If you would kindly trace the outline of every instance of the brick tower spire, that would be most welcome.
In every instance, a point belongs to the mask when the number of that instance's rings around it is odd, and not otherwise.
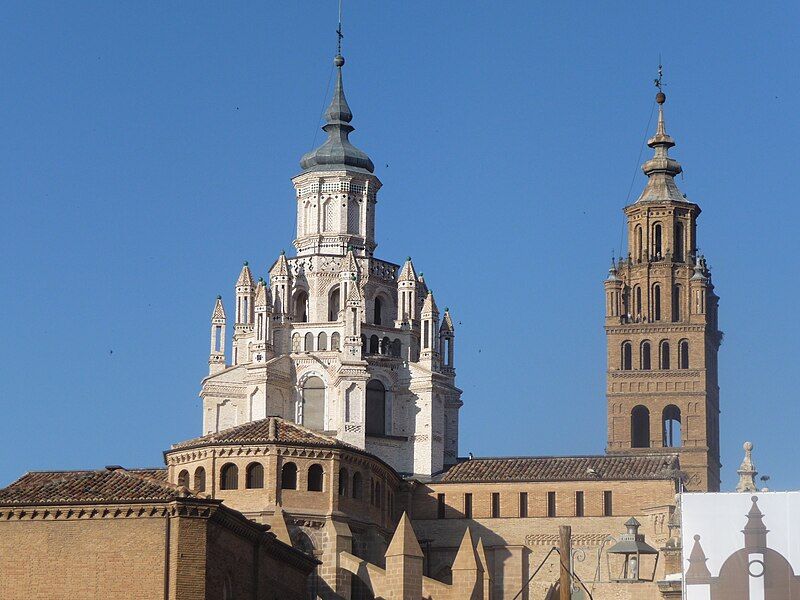
[[[608,438],[607,453],[680,452],[681,468],[687,473],[686,488],[693,491],[718,490],[720,484],[717,355],[722,336],[717,327],[717,300],[704,257],[697,255],[697,218],[701,211],[680,192],[674,179],[682,170],[680,165],[668,152],[676,143],[666,132],[664,113],[665,94],[659,89],[656,99],[659,106],[656,134],[647,141],[655,155],[641,167],[649,180],[638,200],[624,209],[628,225],[628,256],[613,265],[605,284],[606,298]]]

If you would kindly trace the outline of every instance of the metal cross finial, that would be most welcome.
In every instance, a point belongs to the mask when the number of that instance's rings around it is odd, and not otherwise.
[[[338,7],[339,7],[338,18],[338,27],[336,31],[337,35],[337,55],[341,55],[341,45],[343,37],[342,30],[341,16],[342,10],[342,0],[339,0]]]

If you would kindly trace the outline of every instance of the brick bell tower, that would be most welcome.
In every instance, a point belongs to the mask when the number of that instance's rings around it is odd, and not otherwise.
[[[639,199],[624,209],[628,227],[628,256],[612,264],[605,286],[606,298],[608,442],[607,453],[650,453],[659,451],[680,452],[681,469],[686,472],[686,489],[690,491],[718,491],[720,487],[718,353],[723,334],[718,329],[718,301],[704,257],[697,254],[697,218],[702,210],[679,191],[674,179],[682,170],[680,164],[667,153],[676,143],[666,132],[663,107],[666,97],[659,86],[657,132],[648,142],[655,155],[641,167],[649,180]]]

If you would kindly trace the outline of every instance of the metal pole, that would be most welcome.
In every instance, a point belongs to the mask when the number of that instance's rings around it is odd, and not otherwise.
[[[569,568],[571,553],[571,526],[559,526],[559,533],[560,574],[559,584],[560,590],[560,600],[571,600],[571,585]]]

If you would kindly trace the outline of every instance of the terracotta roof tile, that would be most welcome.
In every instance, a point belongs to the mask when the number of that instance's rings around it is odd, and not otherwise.
[[[166,469],[137,469],[127,470],[120,467],[110,467],[102,470],[86,471],[69,471],[29,472],[7,487],[0,490],[0,505],[48,504],[86,502],[164,501],[187,496],[187,492],[167,482]]]
[[[487,482],[510,481],[574,481],[598,479],[606,480],[649,479],[671,479],[677,477],[678,461],[678,454],[649,454],[645,455],[621,456],[609,455],[557,457],[476,458],[456,464],[442,476],[441,482]]]
[[[353,447],[332,437],[314,431],[279,417],[267,417],[269,418],[254,421],[225,430],[189,440],[172,445],[172,450],[214,444],[271,443],[281,443],[348,448]],[[274,429],[271,429],[270,422],[274,420]]]

